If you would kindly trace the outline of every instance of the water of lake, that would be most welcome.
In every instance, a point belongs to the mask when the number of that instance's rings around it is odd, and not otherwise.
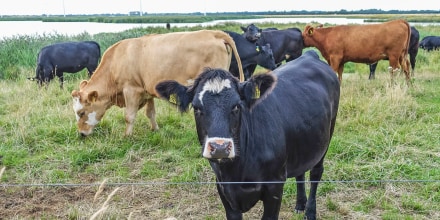
[[[0,39],[16,36],[29,35],[58,34],[71,35],[75,35],[86,32],[92,35],[97,33],[110,32],[110,33],[119,32],[138,27],[165,27],[165,24],[161,23],[136,24],[128,23],[118,24],[120,23],[105,23],[83,22],[52,22],[30,21],[0,21]],[[339,25],[344,24],[364,24],[364,19],[336,18],[318,18],[308,17],[306,18],[272,18],[250,19],[228,20],[219,20],[202,23],[176,23],[170,25],[177,27],[182,27],[186,26],[191,27],[200,25],[203,26],[211,26],[227,22],[236,22],[245,25],[253,23],[257,24],[260,23],[294,23],[298,22],[303,23],[308,23],[313,22],[333,24]]]

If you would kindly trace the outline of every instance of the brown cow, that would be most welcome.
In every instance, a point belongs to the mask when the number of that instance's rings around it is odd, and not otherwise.
[[[395,72],[402,68],[405,73],[407,82],[410,83],[409,66],[409,62],[407,58],[410,36],[410,25],[404,20],[394,20],[379,24],[357,25],[341,25],[323,28],[321,25],[316,28],[309,25],[306,26],[302,34],[304,41],[305,47],[316,47],[327,61],[334,71],[338,73],[339,80],[342,81],[342,75],[345,62],[354,62],[371,64],[384,59],[388,58],[390,66],[389,68],[392,80]]]
[[[205,67],[229,69],[232,55],[231,50],[239,63],[240,81],[244,79],[241,62],[234,42],[228,34],[222,31],[203,30],[191,32],[178,32],[163,34],[152,34],[137,38],[127,39],[120,41],[108,48],[102,57],[102,61],[89,81],[81,81],[79,91],[72,90],[73,106],[76,116],[79,133],[84,137],[90,135],[107,110],[114,105],[125,108],[125,116],[126,126],[125,135],[131,135],[133,130],[133,124],[138,110],[146,104],[146,114],[150,121],[152,130],[158,130],[158,126],[155,119],[154,99],[157,95],[155,87],[158,82],[166,80],[175,80],[181,83],[188,85],[202,72]]]

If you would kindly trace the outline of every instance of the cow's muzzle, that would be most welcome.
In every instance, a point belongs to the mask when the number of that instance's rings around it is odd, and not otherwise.
[[[207,140],[204,149],[203,153],[203,157],[210,159],[218,159],[231,158],[235,157],[234,146],[232,139],[226,139],[220,138],[222,139],[213,139]]]
[[[82,138],[84,138],[88,136],[92,133],[92,130],[80,130],[79,133]]]

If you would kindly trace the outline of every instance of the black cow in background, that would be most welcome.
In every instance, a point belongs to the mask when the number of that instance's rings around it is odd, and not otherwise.
[[[236,77],[226,71],[219,69],[208,69],[199,75],[192,87],[186,87],[175,81],[164,81],[155,86],[159,96],[179,106],[180,111],[185,111],[192,104],[202,156],[208,160],[216,176],[217,189],[226,212],[227,219],[242,219],[242,213],[247,212],[261,199],[265,210],[261,219],[277,219],[282,202],[284,181],[288,178],[295,177],[297,182],[297,192],[296,211],[305,211],[306,220],[316,220],[316,196],[318,184],[323,174],[323,162],[333,134],[339,105],[340,87],[338,78],[329,65],[321,60],[315,51],[309,51],[295,60],[287,63],[269,73],[258,74],[253,76],[247,81],[240,83]],[[306,171],[310,171],[311,189],[307,200],[304,180]]]
[[[28,79],[37,81],[40,86],[44,83],[48,84],[56,75],[59,79],[61,89],[64,81],[63,76],[64,72],[75,73],[80,71],[85,68],[87,68],[89,77],[93,74],[98,65],[99,60],[101,56],[100,45],[94,41],[84,41],[80,42],[65,42],[53,44],[42,48],[38,54],[37,61],[36,74],[36,78],[28,78]]]
[[[419,32],[415,27],[411,26],[411,32],[409,45],[408,49],[408,53],[410,58],[410,62],[412,70],[412,76],[414,76],[414,72],[416,60],[416,57],[418,53],[419,45],[419,39],[420,37]],[[374,63],[369,65],[370,71],[369,79],[374,79],[375,77],[375,72],[378,62]]]
[[[425,50],[430,51],[440,49],[440,36],[426,36],[420,41],[419,46],[421,48]]]
[[[301,55],[304,48],[304,44],[301,30],[297,28],[291,28],[280,30],[275,29],[277,28],[270,28],[262,30],[253,24],[251,24],[246,27],[240,27],[244,32],[243,34],[248,41],[260,44],[261,45],[268,43],[270,44],[274,55],[275,61],[278,66],[284,61],[288,62],[297,58]]]
[[[275,63],[274,56],[269,44],[263,45],[257,45],[248,41],[240,34],[235,32],[229,31],[223,31],[230,35],[233,39],[236,45],[238,53],[239,54],[245,79],[246,81],[255,71],[257,64],[269,70],[273,70],[277,67]],[[229,70],[233,75],[238,77],[238,67],[237,60],[233,54]]]

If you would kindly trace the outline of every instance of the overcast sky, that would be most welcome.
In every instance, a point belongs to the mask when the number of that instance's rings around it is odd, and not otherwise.
[[[338,11],[342,9],[349,10],[372,9],[393,10],[440,10],[440,4],[434,3],[438,0],[420,0],[416,1],[408,0],[326,0],[263,0],[259,1],[253,0],[2,0],[0,11],[0,15],[30,15],[53,14],[90,14],[119,13],[126,14],[131,11],[137,11],[141,10],[147,13],[177,13],[200,12],[231,12],[254,11],[278,11],[307,10]]]

